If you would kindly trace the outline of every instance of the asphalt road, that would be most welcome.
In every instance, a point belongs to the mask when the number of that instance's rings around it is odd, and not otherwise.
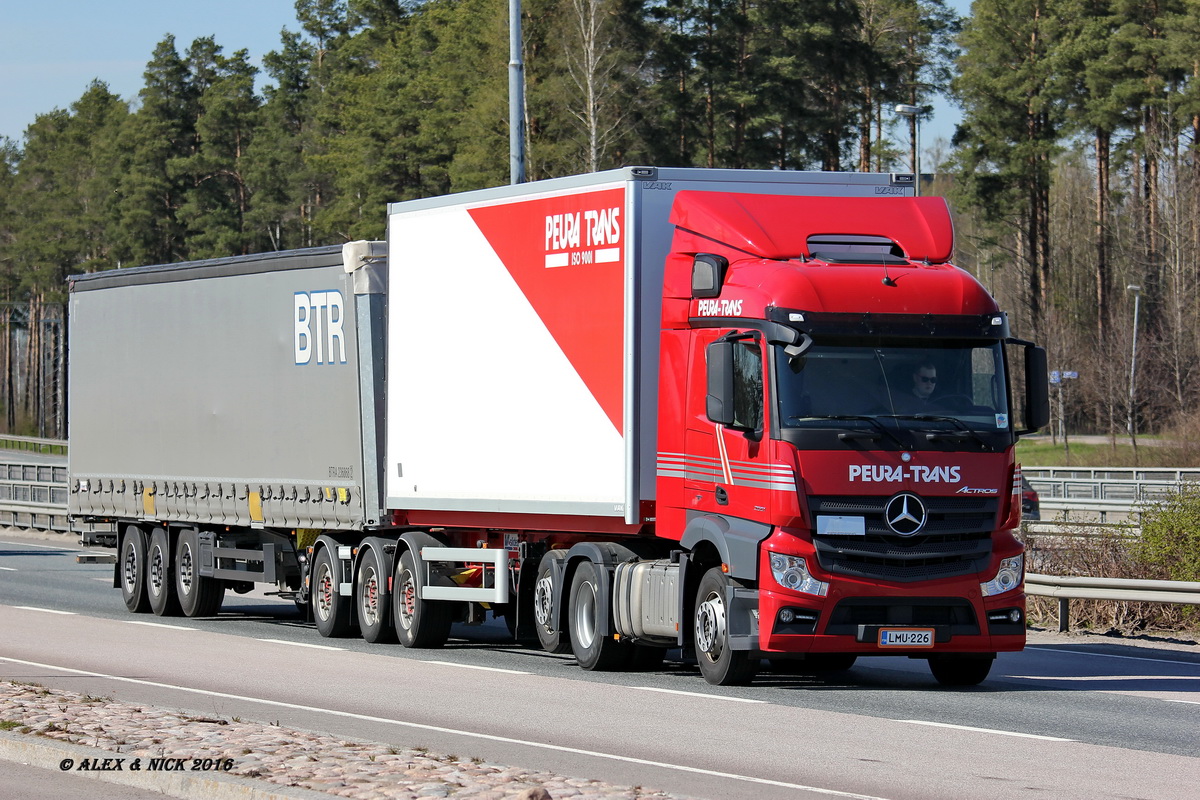
[[[947,690],[936,685],[924,662],[897,658],[867,659],[835,680],[765,673],[750,687],[722,688],[707,685],[693,665],[669,661],[658,671],[625,674],[585,673],[572,660],[507,643],[502,626],[458,627],[448,647],[415,652],[351,639],[327,640],[297,616],[290,602],[258,595],[228,595],[220,617],[206,620],[129,615],[112,585],[112,565],[75,563],[79,547],[0,535],[0,676],[130,700],[353,736],[710,798],[797,798],[845,794],[884,798],[993,798],[999,796],[1192,799],[1200,782],[1200,653],[1039,636],[1024,653],[1001,655],[985,685],[967,690]]]

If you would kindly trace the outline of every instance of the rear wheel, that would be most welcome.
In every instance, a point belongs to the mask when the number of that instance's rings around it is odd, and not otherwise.
[[[701,672],[708,683],[716,685],[737,685],[747,683],[752,679],[758,667],[758,658],[752,658],[748,651],[733,650],[730,646],[728,626],[728,611],[726,599],[727,578],[719,568],[711,568],[702,578],[696,595],[695,618],[693,633],[696,656]]]
[[[352,603],[351,598],[340,595],[340,567],[329,547],[321,547],[315,558],[312,575],[311,599],[312,611],[315,625],[319,633],[326,638],[341,638],[349,635],[352,627],[351,620]]]
[[[964,687],[977,685],[987,678],[996,654],[973,655],[963,654],[949,654],[929,657],[929,665],[932,673],[939,684],[946,686]]]
[[[534,593],[533,608],[536,628],[539,641],[543,649],[549,653],[558,654],[569,652],[571,648],[570,638],[560,628],[559,620],[554,614],[554,584],[556,572],[553,562],[560,562],[566,558],[562,551],[549,551],[541,557]]]
[[[181,612],[172,575],[168,534],[165,528],[159,527],[152,530],[147,553],[146,588],[151,610],[158,616],[176,616]]]
[[[129,611],[135,613],[145,613],[151,609],[146,589],[146,536],[142,530],[134,526],[128,526],[122,538],[120,554],[120,582],[124,603]]]
[[[589,561],[583,561],[576,569],[572,580],[569,604],[569,632],[571,648],[580,666],[586,670],[613,670],[627,665],[632,655],[632,647],[601,634],[602,623],[606,624],[607,607],[599,600],[603,595],[600,582],[604,574],[601,568]]]
[[[196,529],[184,529],[179,532],[174,562],[174,578],[179,605],[184,614],[189,617],[201,617],[216,616],[221,606],[226,588],[223,582],[211,577],[200,576],[199,533]]]
[[[390,618],[387,587],[387,579],[380,565],[380,557],[376,549],[369,549],[364,555],[358,566],[356,582],[356,594],[359,625],[364,639],[369,643],[395,642],[395,632]]]
[[[443,646],[449,637],[453,616],[453,606],[447,601],[434,601],[421,599],[415,556],[407,549],[398,561],[393,584],[393,597],[392,601],[396,634],[401,644],[408,648],[438,648]]]

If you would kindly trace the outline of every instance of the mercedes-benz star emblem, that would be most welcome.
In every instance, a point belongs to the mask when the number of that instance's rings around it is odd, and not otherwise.
[[[890,500],[885,507],[885,520],[890,529],[901,536],[911,536],[917,533],[925,526],[927,519],[927,513],[924,504],[915,494],[903,493],[897,495]]]

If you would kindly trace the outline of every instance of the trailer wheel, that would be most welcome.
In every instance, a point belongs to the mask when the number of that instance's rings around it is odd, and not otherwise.
[[[932,674],[939,684],[946,686],[961,687],[977,685],[987,678],[996,654],[948,654],[929,657],[929,664]]]
[[[214,578],[200,576],[200,562],[199,531],[185,528],[179,534],[174,562],[175,566],[174,575],[179,604],[186,617],[204,617],[215,616],[221,607],[225,591],[224,583]]]
[[[181,611],[172,575],[169,541],[167,530],[161,527],[155,527],[151,534],[147,554],[146,587],[151,610],[158,616],[178,616]]]
[[[340,569],[329,547],[321,547],[315,558],[312,575],[311,602],[313,616],[316,628],[324,638],[341,638],[349,635],[352,628],[351,620],[352,600],[339,594]]]
[[[425,600],[421,599],[415,558],[411,550],[405,550],[399,559],[393,583],[393,604],[395,631],[400,642],[405,648],[424,649],[442,647],[448,640],[453,619],[453,608],[450,602]]]
[[[708,683],[715,685],[738,685],[748,683],[753,677],[758,667],[758,659],[752,657],[748,651],[731,650],[728,633],[726,595],[727,579],[719,568],[711,568],[705,573],[699,585],[696,597],[693,636],[697,660],[702,674]]]
[[[553,600],[555,587],[554,582],[556,571],[552,563],[564,560],[566,554],[562,551],[548,551],[541,558],[534,592],[533,607],[536,628],[539,642],[545,651],[554,654],[568,653],[571,649],[570,640],[559,627],[559,620],[554,614]]]
[[[140,529],[133,525],[126,527],[122,540],[120,554],[120,582],[124,603],[129,611],[135,613],[145,613],[151,609],[146,590],[146,534]]]
[[[608,614],[608,609],[601,601],[600,582],[603,578],[603,572],[592,561],[582,561],[576,569],[571,584],[568,619],[571,648],[581,668],[591,671],[615,670],[627,665],[633,653],[631,646],[599,633],[601,626],[601,614]]]
[[[357,570],[355,591],[359,624],[364,639],[370,643],[386,643],[395,641],[395,633],[389,612],[387,578],[382,571],[378,552],[372,548],[364,553]]]

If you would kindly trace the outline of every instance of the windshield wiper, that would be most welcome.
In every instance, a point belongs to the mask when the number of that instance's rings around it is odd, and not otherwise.
[[[901,448],[905,448],[904,442],[880,422],[878,418],[864,415],[822,415],[818,418],[840,421],[865,421],[869,423],[877,430],[891,439]],[[870,438],[877,439],[879,435],[871,435],[861,432],[839,433],[839,439],[845,440],[856,438]]]
[[[955,426],[957,430],[953,432],[943,431],[926,433],[926,440],[931,441],[938,441],[945,438],[952,438],[959,439],[972,438],[983,448],[995,453],[995,448],[990,445],[978,432],[955,417],[939,415],[917,414],[913,415],[888,415],[886,417],[901,420],[911,420],[924,422],[935,421],[947,422]]]

